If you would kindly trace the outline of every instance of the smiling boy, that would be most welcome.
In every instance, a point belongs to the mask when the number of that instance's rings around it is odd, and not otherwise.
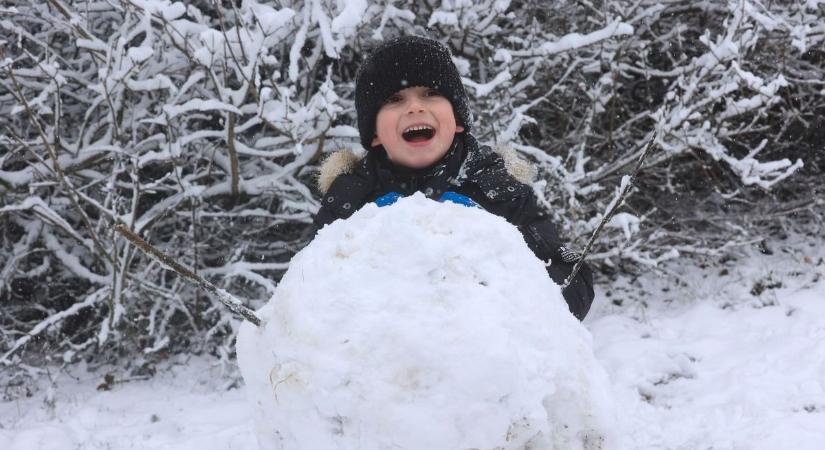
[[[470,132],[472,120],[467,97],[457,70],[446,47],[437,41],[417,36],[408,36],[393,40],[375,49],[364,61],[356,77],[356,107],[360,140],[368,154],[360,159],[350,152],[341,152],[331,155],[320,168],[319,187],[323,195],[321,207],[315,217],[316,226],[321,227],[339,218],[346,218],[367,203],[389,204],[399,197],[419,192],[434,200],[456,202],[479,207],[504,218],[517,227],[536,256],[548,263],[548,275],[560,285],[571,272],[579,256],[564,247],[548,214],[539,207],[525,171],[488,147],[480,146]],[[563,293],[571,312],[580,320],[586,316],[594,297],[591,270],[584,264],[576,277]]]
[[[417,86],[400,90],[385,100],[376,117],[376,136],[371,143],[372,148],[380,146],[384,148],[390,161],[395,165],[417,169],[425,168],[432,165],[443,157],[452,144],[456,133],[465,131],[463,127],[457,124],[450,102],[436,90],[427,87]]]

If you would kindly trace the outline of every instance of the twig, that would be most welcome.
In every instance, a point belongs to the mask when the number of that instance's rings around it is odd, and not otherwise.
[[[657,134],[654,131],[654,134],[645,146],[634,170],[627,181],[623,179],[621,190],[617,198],[609,205],[606,213],[588,241],[579,259],[574,266],[572,271],[563,284],[561,289],[566,289],[571,283],[579,271],[586,257],[590,251],[595,241],[606,224],[613,216],[618,209],[622,204],[634,182],[646,158],[655,146]]]
[[[235,132],[236,116],[233,112],[228,112],[227,131],[227,148],[230,159],[231,183],[231,190],[232,196],[237,198],[239,193],[239,162],[235,142]]]
[[[236,298],[224,290],[219,288],[207,280],[196,274],[191,270],[177,262],[167,255],[148,243],[122,223],[117,223],[113,228],[127,239],[140,250],[164,266],[174,271],[213,295],[231,311],[246,320],[257,326],[261,326],[261,320],[252,310],[244,305]]]

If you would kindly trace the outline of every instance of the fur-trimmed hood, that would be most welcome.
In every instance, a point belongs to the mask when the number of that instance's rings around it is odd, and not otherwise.
[[[364,156],[358,156],[353,150],[340,150],[331,154],[325,159],[321,165],[317,180],[317,186],[322,195],[327,193],[333,182],[339,175],[351,173],[354,168]]]
[[[317,180],[317,186],[322,195],[327,193],[332,184],[339,175],[351,173],[354,169],[365,156],[364,154],[359,155],[354,150],[340,150],[329,155],[322,163],[319,172]],[[508,146],[499,146],[495,150],[503,159],[508,173],[515,179],[520,182],[526,184],[530,184],[535,179],[537,172],[536,168],[522,157],[512,148]]]

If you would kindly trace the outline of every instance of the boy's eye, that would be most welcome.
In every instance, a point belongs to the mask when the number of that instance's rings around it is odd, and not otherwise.
[[[402,100],[401,96],[397,94],[394,94],[390,96],[384,101],[384,104],[396,103]]]
[[[428,89],[425,94],[426,96],[430,97],[434,96],[438,97],[442,97],[443,96],[439,91],[432,89]]]

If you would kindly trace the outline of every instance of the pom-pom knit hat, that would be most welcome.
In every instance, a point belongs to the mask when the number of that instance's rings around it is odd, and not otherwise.
[[[405,88],[421,86],[437,90],[451,102],[458,126],[459,125],[469,132],[472,118],[468,105],[468,99],[456,67],[452,61],[448,48],[436,40],[417,36],[407,36],[394,39],[372,50],[362,64],[356,77],[356,86],[355,101],[360,139],[363,147],[368,150],[375,135],[376,116],[384,101],[393,94]]]

